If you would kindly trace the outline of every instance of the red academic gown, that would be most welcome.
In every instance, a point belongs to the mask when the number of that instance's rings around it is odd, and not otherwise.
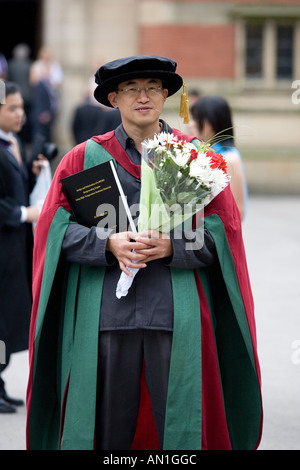
[[[205,208],[206,227],[214,237],[218,253],[219,262],[210,275],[206,270],[193,272],[201,309],[201,391],[201,442],[197,448],[213,450],[233,449],[243,447],[256,449],[260,441],[262,425],[261,382],[256,340],[254,307],[241,231],[241,223],[238,210],[229,186]],[[33,285],[33,305],[30,335],[30,372],[27,396],[28,417],[27,422],[27,448],[39,448],[42,444],[36,444],[36,432],[48,434],[39,421],[39,410],[43,408],[42,403],[37,403],[42,397],[41,382],[36,379],[37,373],[42,374],[38,366],[43,350],[37,337],[37,323],[47,324],[51,301],[43,299],[43,276],[48,234],[57,209],[61,207],[70,212],[69,204],[61,188],[60,179],[84,169],[85,142],[76,147],[61,162],[56,172],[35,231],[34,270]],[[132,449],[158,449],[158,442],[148,393],[142,376],[141,399],[137,430]],[[112,132],[92,138],[105,148],[124,168],[135,176],[140,178],[140,168],[132,163]],[[63,402],[55,406],[60,408],[54,433],[63,432],[64,422],[64,409],[68,394],[67,388]],[[239,366],[243,377],[236,376],[236,360],[246,361]],[[238,343],[241,353],[238,360],[235,356],[234,337]],[[239,418],[235,405],[241,401],[240,414],[246,413],[245,417]],[[219,305],[213,305],[212,297],[215,289]],[[226,312],[222,306],[227,306],[228,316],[234,320],[226,322]],[[44,308],[43,317],[40,312],[42,300],[48,306]],[[180,135],[187,140],[192,139],[173,129],[174,134]],[[240,433],[245,433],[245,439],[240,442]],[[212,279],[221,279],[212,286]],[[175,434],[179,424],[175,423]],[[52,447],[48,442],[44,448]],[[57,443],[58,439],[48,440]],[[252,434],[248,439],[247,433]]]

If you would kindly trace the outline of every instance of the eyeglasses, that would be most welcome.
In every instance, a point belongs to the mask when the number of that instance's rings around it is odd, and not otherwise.
[[[134,97],[138,97],[143,89],[148,96],[154,95],[159,93],[164,89],[160,86],[158,86],[152,85],[152,86],[140,88],[135,87],[131,87],[115,90],[118,92],[122,92],[126,94],[127,95]]]

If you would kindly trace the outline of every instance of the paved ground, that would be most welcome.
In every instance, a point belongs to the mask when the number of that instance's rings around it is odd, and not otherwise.
[[[244,237],[256,308],[256,316],[259,350],[262,373],[264,408],[264,430],[260,450],[300,450],[300,444],[300,259],[300,198],[263,198],[257,197],[250,200],[249,213],[244,225]]]
[[[300,444],[300,198],[251,197],[248,215],[243,227],[245,244],[256,307],[256,315],[259,350],[263,382],[264,414],[265,416],[263,438],[260,446],[260,450],[300,450]],[[0,450],[7,449],[17,450],[25,448],[25,407],[21,407],[15,415],[0,415]],[[13,356],[11,364],[3,376],[6,380],[8,392],[12,395],[24,398],[28,372],[27,353],[20,353]]]

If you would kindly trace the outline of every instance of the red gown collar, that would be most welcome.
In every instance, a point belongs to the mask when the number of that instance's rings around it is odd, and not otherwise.
[[[141,179],[141,165],[137,165],[133,163],[124,149],[116,137],[114,131],[111,131],[105,134],[93,137],[92,139],[102,145],[114,158],[123,168],[137,179]],[[177,136],[187,141],[190,141],[194,139],[194,137],[187,135],[176,129],[172,129],[172,133]]]

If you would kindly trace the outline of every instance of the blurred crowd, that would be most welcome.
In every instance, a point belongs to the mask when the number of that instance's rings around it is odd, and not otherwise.
[[[52,139],[52,132],[53,124],[57,115],[59,100],[59,88],[63,81],[63,72],[61,67],[57,62],[53,60],[51,52],[48,47],[42,47],[39,51],[36,60],[32,60],[31,55],[31,50],[27,44],[19,44],[14,47],[11,58],[7,60],[2,56],[1,78],[18,84],[21,90],[24,103],[25,119],[20,136],[21,140],[25,143],[30,143],[34,146],[37,140],[43,138],[46,142]]]
[[[41,47],[35,60],[31,57],[30,47],[26,43],[16,44],[12,51],[12,57],[8,59],[0,52],[0,79],[18,84],[21,89],[24,105],[25,118],[19,137],[24,144],[30,144],[32,154],[37,155],[45,142],[50,142],[54,140],[53,129],[60,107],[61,88],[64,78],[63,70],[60,64],[55,60],[49,47],[45,46]],[[96,101],[93,96],[94,82],[92,76],[84,87],[82,95],[82,102],[75,108],[70,124],[70,128],[74,143],[77,144],[96,134],[102,134],[113,129],[121,122],[119,110],[110,110]]]

